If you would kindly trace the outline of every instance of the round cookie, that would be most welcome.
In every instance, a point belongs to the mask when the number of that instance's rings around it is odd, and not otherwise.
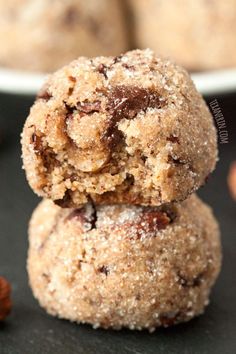
[[[93,56],[100,55],[116,55],[127,49],[127,35],[124,21],[123,8],[119,0],[54,0],[50,1],[46,0],[10,0],[8,1],[0,1],[0,65],[16,69],[21,69],[29,71],[51,72],[81,55]]]
[[[197,315],[201,314],[208,303],[209,292],[219,272],[221,263],[221,251],[218,226],[210,208],[194,195],[181,204],[172,204],[159,207],[146,207],[122,205],[93,206],[89,204],[80,209],[62,209],[48,200],[44,200],[35,211],[30,223],[29,234],[30,247],[28,257],[28,270],[31,287],[35,296],[48,313],[73,321],[91,324],[95,327],[141,329],[146,328],[151,331],[160,326],[168,326],[188,320]]]
[[[158,53],[176,60],[180,64],[192,71],[198,71],[225,68],[236,67],[236,48],[235,44],[236,32],[236,0],[229,0],[225,1],[219,0],[170,0],[166,1],[162,0],[129,0],[134,19],[134,31],[136,39],[136,46],[143,48],[150,47]]]
[[[40,93],[26,121],[22,138],[24,166],[30,186],[38,195],[52,199],[62,207],[76,207],[92,200],[97,204],[118,203],[152,205],[159,205],[167,202],[183,200],[201,185],[215,166],[217,156],[216,133],[212,117],[202,97],[198,92],[186,71],[169,61],[158,59],[151,50],[136,50],[117,57],[80,58],[60,70],[51,76]]]

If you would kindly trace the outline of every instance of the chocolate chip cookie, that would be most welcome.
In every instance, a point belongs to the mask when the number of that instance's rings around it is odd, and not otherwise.
[[[31,220],[29,232],[30,244],[28,259],[28,269],[31,286],[35,296],[48,313],[73,321],[91,324],[95,327],[141,329],[146,328],[151,331],[160,326],[168,326],[188,320],[202,313],[208,302],[210,290],[220,270],[221,254],[218,225],[209,208],[194,195],[180,204],[171,204],[158,207],[148,207],[121,205],[96,206],[89,204],[79,209],[62,209],[48,200],[44,200],[35,211]]]
[[[38,0],[9,0],[7,1],[0,1],[0,66],[4,66],[16,69],[20,69],[30,71],[51,72],[81,55],[93,56],[100,55],[116,55],[123,51],[128,49],[127,34],[123,13],[123,6],[119,0],[62,0],[58,1]]]
[[[226,1],[218,0],[170,0],[166,1],[162,0],[129,0],[130,5],[133,15],[134,29],[136,45],[140,48],[144,48],[149,47],[161,55],[169,57],[175,60],[181,65],[192,71],[197,71],[236,67],[236,48],[235,44],[236,32],[236,0],[230,0]]]
[[[217,157],[216,132],[211,115],[202,97],[198,92],[186,71],[167,60],[158,59],[151,50],[136,50],[117,57],[80,58],[53,74],[39,93],[36,101],[31,110],[24,127],[22,138],[24,166],[30,186],[39,195],[51,199],[61,207],[77,207],[91,200],[97,204],[112,203],[119,203],[149,205],[159,205],[167,202],[183,200],[191,193],[202,185],[209,174],[214,169]]]

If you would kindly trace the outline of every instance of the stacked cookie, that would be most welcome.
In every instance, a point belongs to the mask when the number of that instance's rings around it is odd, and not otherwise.
[[[203,312],[208,300],[210,290],[220,270],[221,255],[218,225],[210,209],[193,192],[199,188],[214,169],[217,157],[216,133],[211,115],[204,101],[195,88],[187,72],[169,61],[157,58],[151,50],[136,50],[117,57],[79,58],[52,75],[41,90],[25,124],[22,139],[24,165],[30,186],[39,195],[45,198],[33,213],[29,230],[30,243],[28,265],[30,283],[35,296],[43,307],[51,314],[74,321],[89,323],[95,327],[140,329],[145,328],[152,330],[159,326],[167,326],[187,320]]]
[[[0,0],[0,40],[3,45],[0,48],[0,65],[19,70],[46,72],[51,72],[57,69],[69,61],[80,55],[94,56],[98,54],[103,55],[115,55],[123,51],[128,49],[129,44],[127,38],[127,33],[124,15],[123,6],[119,0],[71,0],[53,1],[43,0],[12,0],[4,1]]]
[[[236,0],[226,0],[228,1],[214,0],[209,1],[203,0],[170,0],[166,1],[154,0],[128,0],[133,18],[133,29],[135,45],[142,48],[150,47],[158,53],[164,56],[167,56],[175,60],[180,64],[192,71],[216,70],[224,68],[235,68],[236,64],[235,35],[236,37]]]

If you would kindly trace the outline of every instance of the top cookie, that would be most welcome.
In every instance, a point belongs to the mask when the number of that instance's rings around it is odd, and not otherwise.
[[[98,204],[111,203],[118,203],[150,205],[159,205],[163,203],[182,200],[202,185],[215,166],[217,154],[216,132],[211,115],[204,101],[185,70],[169,61],[157,58],[151,50],[136,50],[117,57],[79,58],[55,73],[50,77],[41,91],[27,118],[22,135],[23,159],[28,180],[33,190],[39,195],[49,198],[62,207],[77,207],[91,200]]]

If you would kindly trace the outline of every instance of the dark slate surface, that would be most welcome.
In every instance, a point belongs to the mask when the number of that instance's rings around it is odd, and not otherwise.
[[[27,223],[33,209],[38,201],[27,185],[21,166],[19,139],[19,134],[33,98],[9,96],[0,94],[0,133],[1,138],[0,149],[0,274],[8,278],[13,288],[13,301],[14,305],[12,313],[5,323],[0,325],[0,354],[26,354],[95,353],[107,354],[118,353],[163,353],[167,354],[182,353],[221,354],[236,353],[236,212],[236,203],[232,201],[227,190],[226,177],[230,161],[236,158],[236,136],[235,132],[236,114],[236,95],[231,95],[219,98],[219,102],[227,124],[231,142],[226,145],[220,145],[220,161],[215,172],[211,177],[207,185],[199,192],[203,199],[212,205],[221,225],[223,239],[224,259],[222,272],[212,294],[211,303],[204,315],[184,325],[179,325],[174,328],[160,330],[151,335],[146,332],[114,331],[94,330],[88,326],[80,326],[48,316],[38,305],[34,299],[28,286],[25,266],[27,250]]]

